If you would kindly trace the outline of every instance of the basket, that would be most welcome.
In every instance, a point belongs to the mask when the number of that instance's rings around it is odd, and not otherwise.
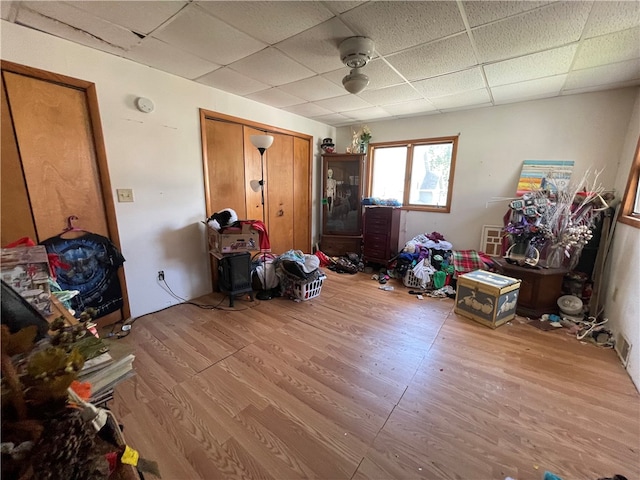
[[[305,301],[318,297],[320,294],[323,282],[326,278],[326,275],[322,275],[315,280],[308,282],[304,283],[297,281],[292,281],[292,293],[295,298],[300,300]]]
[[[423,289],[431,285],[431,282],[426,282],[416,277],[411,268],[409,268],[405,274],[403,278],[403,283],[406,287],[413,288],[418,288]]]

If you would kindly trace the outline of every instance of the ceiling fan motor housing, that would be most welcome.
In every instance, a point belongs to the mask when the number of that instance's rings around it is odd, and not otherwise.
[[[366,65],[371,59],[374,53],[374,42],[370,38],[362,36],[357,36],[348,38],[339,45],[339,49],[341,61],[347,66],[351,68],[360,68]]]

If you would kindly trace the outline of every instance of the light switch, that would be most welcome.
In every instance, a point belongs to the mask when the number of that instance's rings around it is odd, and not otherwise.
[[[131,189],[117,189],[118,202],[132,202],[134,201],[133,196],[133,190]]]

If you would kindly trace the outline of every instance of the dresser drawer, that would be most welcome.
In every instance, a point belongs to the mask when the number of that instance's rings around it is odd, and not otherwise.
[[[372,223],[367,220],[365,224],[365,230],[367,234],[374,234],[387,235],[390,229],[390,224],[386,222],[384,223]]]
[[[365,247],[368,249],[379,249],[384,251],[389,242],[388,235],[384,235],[372,234],[367,233],[365,237]]]

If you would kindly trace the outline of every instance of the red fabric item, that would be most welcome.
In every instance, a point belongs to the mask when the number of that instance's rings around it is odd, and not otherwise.
[[[116,470],[118,462],[118,453],[116,452],[110,452],[105,454],[105,458],[107,459],[109,466],[109,475],[110,475]]]
[[[481,259],[476,250],[456,250],[452,252],[452,259],[456,275],[462,274],[481,269],[482,270],[486,269],[484,262]]]
[[[9,244],[4,246],[3,248],[12,248],[20,246],[35,246],[36,244],[31,238],[27,237],[23,237]]]
[[[321,251],[319,251],[319,250],[315,252],[315,255],[319,258],[320,262],[321,267],[326,267],[332,263],[331,259],[325,254]]]
[[[48,254],[49,269],[50,273],[50,276],[55,282],[56,278],[56,267],[59,267],[65,270],[71,269],[71,266],[61,261],[57,254]],[[32,247],[37,245],[31,238],[27,237],[23,237],[13,242],[2,248],[13,248],[23,246],[28,247]]]
[[[267,229],[265,225],[262,221],[256,220],[244,220],[240,222],[243,224],[250,224],[251,228],[259,232],[259,236],[260,252],[265,253],[271,252],[270,242],[268,236]]]

